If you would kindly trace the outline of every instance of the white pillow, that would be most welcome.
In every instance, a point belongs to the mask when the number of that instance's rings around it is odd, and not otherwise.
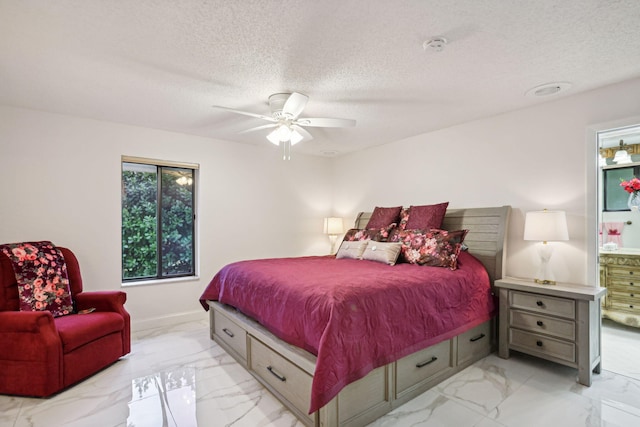
[[[362,259],[385,263],[391,265],[395,264],[401,251],[402,243],[398,242],[384,242],[370,241],[363,253]]]
[[[336,255],[336,259],[345,258],[358,259],[362,259],[363,252],[364,252],[368,242],[366,239],[361,241],[343,241]]]

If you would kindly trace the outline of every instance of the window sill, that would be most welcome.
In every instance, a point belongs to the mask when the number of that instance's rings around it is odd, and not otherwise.
[[[199,276],[189,276],[173,278],[161,279],[145,280],[125,282],[121,283],[121,287],[131,287],[151,285],[168,284],[182,282],[199,281]]]

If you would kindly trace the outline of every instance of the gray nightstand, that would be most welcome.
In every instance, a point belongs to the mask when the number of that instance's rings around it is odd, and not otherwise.
[[[499,357],[508,359],[510,350],[515,350],[552,361],[578,369],[578,382],[589,387],[592,381],[592,372],[600,373],[601,351],[601,317],[600,298],[606,293],[606,289],[566,284],[548,285],[535,284],[533,281],[506,277],[495,281],[495,287],[499,289]]]

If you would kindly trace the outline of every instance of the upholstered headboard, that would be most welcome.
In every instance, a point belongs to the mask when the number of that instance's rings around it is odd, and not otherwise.
[[[492,281],[502,278],[504,274],[506,252],[507,230],[511,207],[507,206],[495,207],[459,209],[448,209],[443,222],[443,228],[450,231],[465,229],[469,231],[463,243],[468,247],[468,251],[482,262],[486,268]],[[370,219],[372,212],[362,212],[356,217],[355,228],[364,228]]]

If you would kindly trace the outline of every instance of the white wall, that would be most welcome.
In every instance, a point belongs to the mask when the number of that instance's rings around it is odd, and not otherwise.
[[[270,144],[252,146],[156,130],[8,107],[0,108],[0,242],[47,240],[72,249],[78,256],[86,290],[121,290],[120,211],[121,155],[126,155],[196,163],[200,163],[198,205],[200,270],[198,279],[183,282],[125,288],[128,298],[126,306],[132,316],[133,327],[139,329],[172,316],[184,314],[205,315],[198,302],[200,294],[218,269],[227,263],[248,258],[328,254],[330,242],[322,232],[322,218],[331,214],[330,159],[295,154],[290,162],[283,161],[278,150]]]
[[[554,243],[556,248],[550,263],[558,281],[595,285],[595,249],[591,247],[595,237],[588,234],[593,227],[587,219],[595,216],[595,201],[597,189],[595,184],[596,154],[595,136],[591,130],[605,123],[640,115],[640,78],[585,93],[566,97],[532,107],[420,135],[336,159],[334,163],[335,213],[352,219],[359,210],[370,210],[375,206],[386,206],[435,203],[446,201],[454,208],[509,205],[513,207],[508,238],[506,273],[511,276],[532,278],[536,270],[536,243],[523,241],[524,212],[544,208],[566,210],[571,241]]]
[[[507,275],[533,277],[535,270],[535,243],[522,241],[524,211],[547,208],[567,211],[571,241],[558,243],[551,263],[558,280],[591,285],[595,284],[595,250],[588,218],[595,217],[596,180],[596,146],[594,130],[609,122],[618,125],[640,115],[640,78],[533,107],[424,134],[335,159],[320,158],[296,154],[291,162],[283,162],[270,145],[252,146],[156,130],[0,106],[0,242],[45,239],[73,249],[79,256],[86,290],[120,289],[120,155],[127,155],[197,163],[201,164],[199,200],[199,249],[201,264],[198,280],[125,289],[135,329],[185,313],[204,316],[197,300],[209,280],[223,264],[241,259],[328,253],[329,243],[322,233],[322,217],[339,214],[351,221],[359,210],[370,210],[375,206],[426,204],[448,200],[452,208],[509,205],[513,207],[507,252]]]

